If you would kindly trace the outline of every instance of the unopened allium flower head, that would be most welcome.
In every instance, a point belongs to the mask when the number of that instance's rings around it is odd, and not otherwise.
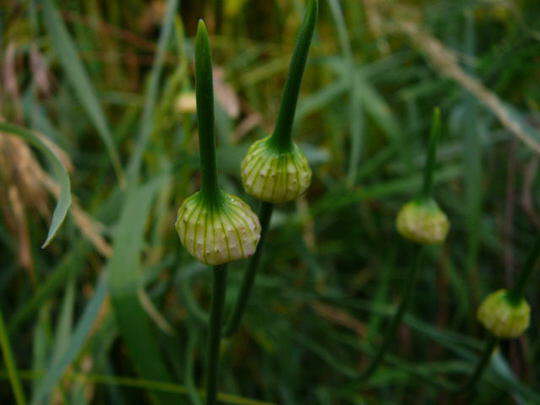
[[[247,154],[242,163],[241,171],[242,181],[246,192],[250,195],[265,202],[282,203],[294,200],[304,193],[310,184],[312,173],[306,158],[296,144],[292,143],[290,150],[280,150],[273,145],[270,136],[254,143],[249,149]]]
[[[530,320],[530,308],[524,297],[515,302],[511,301],[508,290],[502,289],[487,296],[480,306],[477,313],[477,317],[484,327],[494,335],[501,338],[515,338],[521,336],[528,327]]]
[[[404,205],[399,212],[397,218],[397,231],[405,238],[420,244],[430,245],[443,243],[448,233],[450,226],[447,216],[433,199],[420,199],[413,200]]]
[[[255,250],[260,237],[261,227],[258,219],[247,204],[237,197],[223,192],[219,186],[215,158],[215,151],[212,70],[209,40],[205,24],[201,20],[198,27],[195,48],[196,97],[202,179],[201,190],[186,199],[179,208],[176,228],[182,243],[190,253],[203,263],[215,266],[251,256]]]
[[[217,265],[248,257],[254,253],[260,237],[260,225],[257,217],[246,203],[239,198],[229,194],[222,193],[221,202],[216,206],[209,205],[201,193],[197,192],[185,200],[178,210],[178,217],[175,225],[182,243],[190,253],[203,263],[210,265]]]

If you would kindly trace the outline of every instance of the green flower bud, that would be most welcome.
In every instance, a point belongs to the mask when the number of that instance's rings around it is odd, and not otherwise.
[[[242,181],[245,189],[248,194],[263,201],[273,203],[282,203],[294,200],[304,193],[310,185],[312,173],[306,157],[296,144],[292,143],[290,150],[280,151],[269,142],[271,138],[267,137],[254,143],[249,149],[247,154],[242,163],[241,171]]]
[[[501,338],[515,338],[521,336],[528,327],[530,320],[530,308],[527,302],[523,298],[517,303],[512,302],[509,298],[509,293],[506,289],[501,289],[487,296],[480,306],[477,313],[477,317],[484,327],[494,335]]]
[[[198,192],[184,200],[179,209],[175,226],[184,247],[195,257],[200,261],[209,265],[218,265],[249,257],[255,252],[257,244],[260,238],[261,227],[257,217],[246,203],[236,196],[224,193],[220,197],[219,204],[209,204],[201,192]]]
[[[427,245],[443,243],[449,231],[450,225],[447,216],[433,199],[413,200],[404,205],[399,212],[397,218],[397,231],[405,238],[411,240],[417,243]]]

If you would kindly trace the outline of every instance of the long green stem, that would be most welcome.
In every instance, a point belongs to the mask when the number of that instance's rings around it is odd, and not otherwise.
[[[241,288],[231,317],[225,329],[224,335],[228,337],[234,334],[239,327],[249,299],[254,282],[256,274],[260,261],[265,240],[273,210],[274,204],[262,201],[260,209],[259,217],[261,225],[261,236],[255,252],[251,258],[243,279]]]
[[[227,265],[223,265],[215,266],[213,270],[213,290],[209,329],[208,350],[208,357],[206,391],[206,405],[212,405],[216,404],[218,375],[219,367],[219,357],[221,337],[223,310],[226,294]]]
[[[438,141],[440,134],[441,123],[440,122],[440,108],[435,108],[433,113],[431,129],[427,156],[426,163],[424,169],[424,179],[423,184],[422,197],[426,198],[430,198],[432,194],[433,182],[433,174],[435,166],[436,158],[436,154]]]
[[[416,257],[414,263],[410,268],[406,276],[406,281],[403,287],[402,300],[396,312],[390,322],[390,324],[387,328],[381,345],[378,351],[365,371],[360,377],[361,380],[368,380],[378,368],[382,362],[395,337],[398,327],[401,323],[404,315],[405,314],[411,299],[417,275],[422,263],[424,255],[424,247],[417,247]]]
[[[17,405],[24,405],[26,402],[23,389],[18,374],[17,368],[9,340],[6,327],[4,321],[2,312],[0,310],[0,347],[5,365]]]
[[[462,387],[458,392],[464,393],[468,392],[473,389],[485,371],[491,357],[491,356],[499,341],[499,339],[492,335],[487,341],[479,361],[478,362],[476,367],[471,375],[469,379]]]
[[[218,186],[215,153],[214,120],[214,104],[212,70],[212,63],[209,40],[207,30],[204,22],[200,20],[198,26],[195,48],[195,65],[196,87],[196,96],[200,154],[202,173],[202,181],[201,192],[210,204],[219,204],[221,195]]]
[[[540,255],[540,234],[536,239],[532,248],[527,258],[523,269],[520,274],[518,279],[514,287],[510,292],[509,298],[514,302],[517,303],[521,300],[524,294],[529,279],[536,267],[535,265]]]
[[[311,0],[308,6],[299,34],[293,56],[290,63],[289,72],[282,98],[278,117],[275,129],[271,139],[273,144],[279,151],[289,151],[292,146],[292,141],[291,137],[294,118],[298,96],[309,49],[311,42],[316,22],[318,10],[318,0]]]

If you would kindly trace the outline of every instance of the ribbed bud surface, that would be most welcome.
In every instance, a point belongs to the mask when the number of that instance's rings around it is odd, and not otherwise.
[[[234,195],[224,194],[222,203],[219,207],[209,208],[199,191],[186,199],[179,208],[177,221],[175,225],[182,243],[189,252],[200,261],[209,265],[218,265],[249,257],[254,253],[260,237],[261,230],[259,220],[248,205]]]
[[[447,216],[438,206],[434,200],[421,201],[419,200],[413,200],[404,205],[399,212],[397,218],[397,231],[405,238],[411,240],[417,243],[427,245],[443,243],[448,233],[450,226]]]
[[[502,289],[487,296],[480,306],[477,313],[477,317],[484,327],[497,337],[504,338],[515,338],[521,336],[529,325],[530,319],[530,308],[527,302],[523,298],[519,303],[515,304],[508,299],[508,290]]]
[[[307,160],[302,151],[294,143],[291,152],[279,152],[268,145],[268,137],[254,143],[249,149],[247,154],[242,163],[241,171],[242,181],[245,189],[248,194],[262,201],[273,203],[282,203],[294,200],[303,194],[310,185],[312,173]]]

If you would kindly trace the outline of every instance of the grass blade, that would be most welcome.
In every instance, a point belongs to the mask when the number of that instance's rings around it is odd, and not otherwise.
[[[40,404],[52,391],[58,384],[65,371],[78,355],[87,339],[93,325],[99,314],[99,310],[107,294],[107,285],[105,273],[101,274],[94,295],[86,307],[83,314],[72,335],[68,346],[63,354],[52,365],[41,382],[38,385],[31,403],[34,405]]]
[[[143,154],[150,137],[153,126],[153,116],[159,90],[159,82],[165,59],[165,54],[171,35],[173,27],[175,14],[178,7],[178,0],[169,0],[167,6],[166,12],[164,16],[157,52],[150,75],[150,79],[145,99],[143,112],[138,137],[133,155],[129,163],[128,174],[130,180],[136,180],[138,176]]]
[[[123,173],[118,152],[114,143],[111,131],[106,121],[104,112],[89,78],[81,61],[78,55],[77,49],[63,21],[59,12],[53,4],[51,0],[42,1],[43,9],[44,24],[52,42],[54,48],[58,55],[61,64],[66,74],[68,80],[72,86],[79,101],[85,110],[91,121],[105,145],[118,179],[123,182]]]
[[[20,381],[14,357],[12,351],[4,321],[2,312],[0,310],[0,344],[3,358],[8,374],[9,379],[16,401],[17,405],[24,405],[26,402],[21,382]]]
[[[0,122],[0,131],[21,137],[36,147],[45,154],[51,164],[59,183],[61,190],[52,218],[48,233],[45,241],[42,246],[44,249],[51,242],[65,218],[71,203],[71,186],[69,176],[66,169],[47,143],[49,142],[46,138],[42,138],[35,133],[22,127],[7,123]]]
[[[101,384],[111,386],[119,386],[144,389],[179,395],[188,395],[188,390],[185,386],[173,383],[127,377],[98,374],[90,374],[73,372],[66,376],[66,380],[81,380],[90,383]],[[224,404],[241,405],[275,405],[274,403],[252,399],[230,394],[220,393],[217,398]],[[22,379],[31,380],[41,377],[44,373],[43,371],[23,370],[20,373]],[[0,369],[0,378],[6,378],[7,372]]]

